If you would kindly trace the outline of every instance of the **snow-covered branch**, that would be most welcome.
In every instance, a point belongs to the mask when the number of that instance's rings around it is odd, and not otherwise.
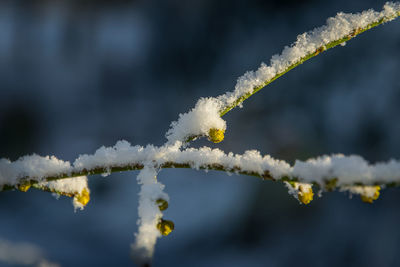
[[[3,160],[0,164],[0,185],[4,188],[17,188],[28,183],[35,184],[51,183],[57,180],[61,181],[65,178],[97,174],[108,175],[113,172],[140,170],[149,165],[157,169],[172,168],[190,168],[198,170],[212,170],[254,176],[264,179],[274,180],[293,181],[304,183],[316,184],[323,188],[329,185],[329,190],[333,189],[331,180],[335,179],[335,187],[343,187],[355,185],[391,185],[400,184],[400,161],[394,160],[383,163],[370,164],[360,156],[346,156],[339,154],[309,159],[305,161],[297,160],[292,166],[286,161],[275,159],[269,155],[262,156],[260,152],[253,150],[246,151],[242,154],[225,153],[219,149],[212,149],[208,147],[181,149],[169,146],[157,147],[150,145],[145,147],[139,146],[132,146],[126,141],[119,141],[114,147],[101,147],[93,155],[80,155],[73,164],[51,157],[41,157],[37,155],[23,157],[13,162]],[[81,187],[75,191],[81,191],[83,188],[80,181],[76,178],[77,184],[73,185],[70,180],[61,191],[73,191],[70,187]],[[55,167],[56,162],[60,167]]]
[[[161,147],[151,146],[132,146],[126,141],[120,141],[113,147],[101,147],[92,155],[81,155],[72,163],[58,159],[53,156],[42,157],[37,155],[25,156],[13,162],[6,159],[0,159],[0,190],[15,189],[26,191],[31,187],[54,193],[73,197],[74,208],[82,208],[88,203],[90,191],[87,184],[87,175],[99,174],[108,175],[113,172],[141,170],[137,178],[141,188],[139,195],[139,230],[132,248],[132,254],[142,265],[147,265],[151,260],[157,238],[161,235],[166,235],[173,230],[174,225],[171,221],[163,219],[163,210],[168,207],[169,196],[163,191],[164,187],[157,179],[158,172],[165,168],[186,168],[223,171],[230,173],[249,175],[271,180],[284,182],[291,194],[304,204],[308,204],[313,198],[313,185],[317,186],[323,191],[339,190],[361,195],[363,201],[372,202],[378,198],[382,186],[400,185],[400,161],[394,160],[383,163],[370,164],[360,156],[345,156],[340,154],[320,157],[303,161],[298,160],[292,165],[284,161],[275,159],[268,155],[263,156],[257,150],[250,150],[240,154],[226,153],[218,149],[212,149],[208,147],[197,148],[188,148],[189,142],[200,136],[207,136],[210,141],[217,143],[223,140],[227,128],[226,123],[221,117],[248,98],[264,87],[300,64],[328,49],[344,43],[361,33],[400,16],[400,3],[386,3],[381,12],[369,10],[356,14],[338,13],[335,17],[327,19],[327,24],[310,32],[299,35],[295,43],[283,50],[281,54],[272,57],[269,65],[262,63],[256,72],[251,71],[239,78],[234,90],[219,96],[199,99],[195,107],[186,113],[180,114],[178,120],[173,122],[166,134],[167,142]]]
[[[171,124],[171,128],[166,135],[169,142],[173,143],[177,141],[190,141],[201,136],[206,136],[210,137],[210,129],[216,128],[225,131],[226,125],[221,117],[237,106],[242,107],[242,103],[247,99],[266,86],[299,65],[325,51],[338,45],[344,45],[347,41],[368,30],[395,19],[400,16],[400,3],[387,2],[383,7],[382,11],[367,10],[360,13],[353,14],[339,13],[335,16],[327,19],[327,24],[308,32],[298,35],[297,40],[291,45],[284,48],[280,55],[274,55],[270,60],[270,64],[261,63],[261,66],[255,71],[248,71],[242,76],[238,78],[237,83],[234,90],[216,97],[201,98],[193,109],[186,113],[179,115],[179,119]]]

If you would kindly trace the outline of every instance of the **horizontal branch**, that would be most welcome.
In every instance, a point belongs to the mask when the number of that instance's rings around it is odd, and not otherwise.
[[[252,176],[275,181],[295,181],[303,183],[317,184],[323,188],[327,187],[332,188],[347,186],[372,185],[383,185],[392,186],[400,184],[400,162],[395,160],[384,163],[379,163],[372,165],[359,156],[346,156],[340,155],[324,156],[304,161],[297,160],[293,166],[284,161],[275,159],[268,155],[263,156],[256,150],[245,151],[243,155],[230,153],[226,154],[222,150],[203,147],[198,149],[192,148],[181,150],[168,146],[156,147],[150,145],[145,147],[137,146],[131,146],[127,141],[120,141],[113,147],[103,147],[99,149],[92,155],[83,155],[77,158],[72,166],[68,163],[54,157],[26,156],[14,162],[0,162],[0,186],[5,190],[46,182],[50,182],[66,178],[77,177],[99,174],[106,174],[143,169],[145,165],[161,169],[174,168],[188,168],[200,170],[213,170]]]
[[[109,174],[118,172],[122,172],[140,170],[144,169],[144,164],[134,163],[130,163],[122,166],[99,166],[92,168],[73,171],[66,173],[61,173],[54,175],[45,176],[40,179],[43,182],[57,181],[58,180],[77,177],[104,174]],[[246,171],[242,170],[238,167],[229,168],[220,164],[206,164],[194,169],[203,170],[221,171],[229,173],[234,173],[240,175],[245,175],[257,177],[266,180],[277,180],[272,177],[268,171],[261,174],[253,171]],[[25,176],[21,178],[19,183],[15,185],[4,184],[2,190],[10,190],[24,186],[33,186],[44,191],[65,195],[65,193],[56,191],[47,187],[42,187],[34,186],[39,183],[36,177]],[[162,164],[154,167],[162,169],[179,168],[193,169],[193,163],[186,163],[166,162]],[[72,194],[66,196],[72,196]]]

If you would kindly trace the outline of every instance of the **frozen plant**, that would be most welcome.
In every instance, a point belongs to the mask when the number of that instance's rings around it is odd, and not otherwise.
[[[199,99],[195,107],[186,113],[179,115],[178,120],[173,122],[166,134],[166,143],[159,147],[151,145],[143,146],[132,146],[128,141],[118,141],[114,147],[101,147],[93,155],[81,155],[72,163],[58,159],[53,156],[42,157],[37,155],[24,156],[13,162],[6,159],[0,159],[0,186],[2,190],[18,189],[25,192],[31,187],[61,195],[73,197],[74,208],[83,208],[91,198],[86,176],[96,174],[108,175],[113,172],[140,170],[137,180],[141,187],[139,195],[139,225],[135,241],[132,245],[132,255],[139,264],[146,266],[150,265],[157,238],[163,235],[168,235],[174,228],[173,222],[163,218],[163,212],[168,206],[169,196],[163,191],[165,186],[157,180],[157,173],[164,168],[186,168],[222,171],[239,174],[254,176],[284,183],[288,188],[289,193],[303,204],[311,203],[314,195],[313,187],[319,188],[320,192],[338,190],[360,195],[363,201],[371,203],[379,197],[380,191],[385,186],[400,184],[400,161],[394,160],[382,163],[370,164],[360,156],[327,155],[303,161],[297,160],[293,166],[284,161],[273,158],[269,155],[261,155],[257,150],[250,150],[241,155],[225,152],[207,147],[197,148],[190,147],[190,142],[198,138],[205,137],[216,143],[223,141],[227,125],[222,117],[236,106],[242,107],[242,102],[264,87],[300,64],[330,48],[343,44],[361,33],[400,16],[400,3],[385,3],[382,11],[378,12],[370,10],[355,14],[338,13],[335,17],[329,18],[326,25],[298,36],[294,44],[284,48],[281,54],[272,56],[269,65],[262,63],[258,70],[248,72],[238,79],[234,90],[219,96]]]

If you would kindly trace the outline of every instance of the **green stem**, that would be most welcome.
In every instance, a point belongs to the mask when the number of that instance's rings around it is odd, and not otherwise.
[[[219,171],[251,176],[260,178],[264,180],[281,181],[299,181],[298,177],[293,177],[288,175],[283,177],[273,177],[268,170],[261,174],[256,172],[243,170],[237,166],[231,167],[220,164],[206,164],[196,167],[190,162],[184,163],[166,162],[159,165],[155,165],[156,168],[165,169],[184,168]],[[144,165],[140,163],[126,163],[128,164],[117,166],[95,167],[88,169],[84,169],[77,171],[73,171],[69,173],[61,173],[54,175],[42,177],[41,181],[53,181],[62,179],[100,174],[139,170],[143,169]],[[20,179],[20,184],[16,185],[4,185],[1,191],[18,189],[19,185],[29,185],[35,188],[63,195],[66,193],[55,191],[45,186],[39,186],[36,177],[30,177],[28,176]],[[326,186],[328,190],[333,190],[337,187],[336,184],[337,178],[333,177],[329,179],[326,179]],[[374,185],[385,185],[389,187],[395,187],[400,185],[400,183],[378,183]],[[363,182],[359,182],[352,185],[358,185],[362,186]],[[332,181],[336,182],[332,185]],[[70,196],[74,195],[72,192]]]
[[[139,163],[133,163],[119,166],[96,167],[89,169],[85,169],[77,171],[73,171],[70,173],[62,173],[55,175],[43,177],[42,176],[41,181],[53,181],[67,178],[71,178],[80,176],[84,176],[108,173],[121,172],[128,171],[139,170],[143,169],[144,165]],[[275,180],[267,170],[262,174],[255,172],[251,172],[242,170],[238,167],[234,167],[232,168],[224,166],[220,164],[206,164],[198,167],[198,169],[207,170],[211,170],[229,172],[245,175],[253,176],[258,177],[264,179]],[[155,167],[159,168],[163,169],[168,168],[195,168],[189,163],[184,163],[166,162]],[[41,189],[41,187],[37,186],[38,182],[34,177],[25,177],[20,180],[20,184],[26,185],[30,185],[36,188]],[[19,185],[7,185],[3,185],[2,190],[12,190],[18,188]],[[45,189],[44,189],[46,191],[50,191]]]

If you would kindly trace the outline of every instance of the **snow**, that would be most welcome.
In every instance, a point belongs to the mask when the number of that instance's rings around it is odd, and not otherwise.
[[[26,183],[25,179],[33,180],[38,182],[38,187],[42,187],[47,188],[54,192],[64,193],[72,195],[76,195],[81,193],[85,189],[89,192],[86,176],[75,177],[73,178],[50,181],[45,180],[46,177],[56,177],[62,175],[71,173],[73,168],[69,162],[58,159],[54,156],[47,156],[43,157],[35,154],[28,156],[24,156],[13,162],[7,159],[0,159],[0,187],[5,185],[14,186]],[[75,210],[78,208],[83,209],[84,206],[73,197],[73,203]]]
[[[340,191],[348,191],[351,193],[349,194],[354,194],[364,196],[371,198],[374,197],[374,196],[376,192],[376,186],[344,186],[342,187],[341,187]]]
[[[61,193],[73,196],[72,202],[75,211],[79,209],[83,210],[87,202],[81,203],[83,202],[79,200],[85,192],[90,193],[87,176],[79,176],[77,177],[61,179],[47,182],[46,181],[42,181],[37,184],[40,189],[42,187],[50,189],[50,191],[55,192],[55,196],[58,197],[60,192]]]
[[[145,153],[140,153],[143,151],[143,147],[139,146],[131,146],[129,142],[122,140],[123,141],[118,141],[114,147],[105,147],[103,146],[96,151],[93,155],[81,155],[75,160],[73,165],[76,170],[91,169],[97,167],[105,166],[106,162],[110,166],[121,166],[131,163],[129,162],[143,161],[147,160],[139,155],[145,155]]]
[[[41,182],[40,181],[39,186],[44,186],[49,188],[55,191],[58,191],[66,193],[74,194],[82,192],[83,190],[88,188],[88,185],[87,176],[79,176],[77,177],[69,178],[56,180],[47,182]]]
[[[161,168],[169,163],[184,164],[194,169],[212,169],[220,165],[226,172],[237,172],[254,173],[261,176],[267,173],[277,180],[287,177],[306,183],[316,183],[323,186],[327,180],[337,178],[337,186],[351,185],[359,183],[364,185],[387,184],[400,181],[400,162],[393,159],[387,162],[379,162],[375,164],[370,164],[360,156],[353,155],[345,156],[341,154],[327,155],[302,161],[296,160],[293,166],[282,160],[275,159],[269,155],[262,155],[258,150],[248,150],[242,154],[226,153],[217,148],[213,149],[208,147],[181,149],[178,145],[157,147],[152,145],[142,146],[132,146],[128,141],[118,141],[114,147],[101,147],[93,155],[82,155],[77,158],[72,166],[67,162],[59,160],[54,157],[41,157],[36,155],[32,157],[23,157],[14,162],[2,159],[5,164],[0,164],[1,185],[17,185],[21,178],[27,178],[43,182],[46,177],[56,176],[66,173],[76,173],[84,170],[88,171],[99,168],[108,170],[116,166],[120,167],[137,166],[138,168],[149,167]],[[69,187],[69,183],[57,182],[48,183],[66,191],[80,190],[85,187],[83,180],[72,178],[77,180],[75,187]],[[143,179],[139,179],[140,183],[145,184]],[[46,172],[46,164],[49,164]]]
[[[92,169],[99,168],[108,169],[115,166],[124,166],[153,164],[155,166],[159,166],[171,162],[181,164],[188,164],[194,169],[207,168],[214,164],[224,166],[227,171],[233,171],[238,167],[241,171],[250,172],[254,172],[263,175],[266,171],[270,172],[272,176],[278,179],[290,173],[290,165],[284,161],[277,160],[268,155],[262,157],[261,153],[255,150],[250,150],[241,155],[230,153],[226,154],[221,149],[212,149],[208,147],[180,149],[179,146],[167,146],[157,147],[150,145],[145,147],[139,146],[132,146],[126,141],[120,141],[113,147],[102,147],[96,151],[93,155],[82,155],[75,161],[73,171],[79,171],[85,169]]]
[[[61,173],[68,173],[71,169],[71,164],[67,161],[63,161],[58,159],[54,156],[49,156],[43,157],[35,154],[28,156],[24,156],[13,162],[7,159],[0,159],[0,185],[5,184],[13,185],[18,184],[19,180],[27,176],[35,180],[40,181],[42,177],[51,176],[56,176]]]
[[[272,56],[269,66],[262,62],[258,70],[246,72],[243,76],[239,77],[234,90],[216,98],[223,103],[224,107],[230,106],[236,102],[239,98],[247,94],[253,93],[255,88],[262,86],[270,81],[277,75],[286,71],[291,65],[295,64],[308,55],[316,52],[320,49],[324,50],[328,44],[339,40],[353,34],[354,31],[365,28],[374,23],[382,19],[389,21],[395,18],[400,13],[400,3],[385,3],[382,12],[377,12],[372,10],[368,10],[361,13],[351,14],[339,13],[334,17],[327,19],[327,25],[315,29],[309,32],[298,35],[296,42],[290,46],[286,46],[280,55],[276,55]]]
[[[380,13],[373,10],[369,10],[354,14],[338,13],[335,17],[327,18],[327,24],[308,32],[298,35],[297,39],[294,44],[285,47],[281,54],[272,56],[269,66],[263,62],[257,71],[248,71],[242,76],[238,78],[234,91],[228,92],[215,98],[211,97],[199,99],[195,107],[187,113],[180,114],[178,121],[173,122],[166,135],[169,145],[177,141],[185,142],[190,136],[207,136],[208,131],[212,128],[225,129],[226,127],[225,123],[220,117],[221,113],[227,108],[232,107],[237,104],[242,107],[243,98],[252,94],[278,76],[283,73],[306,57],[313,54],[317,54],[327,49],[328,45],[347,37],[352,38],[359,32],[364,29],[368,29],[371,25],[381,20],[385,22],[392,20],[400,14],[400,3],[395,3],[387,2]]]
[[[212,149],[208,147],[197,148],[186,148],[190,139],[202,136],[210,136],[213,129],[220,134],[218,141],[223,140],[223,133],[226,129],[226,122],[220,117],[224,111],[237,105],[242,106],[243,100],[309,56],[318,54],[339,40],[344,45],[346,40],[353,37],[381,20],[388,22],[400,14],[400,3],[386,3],[381,12],[370,10],[355,14],[338,13],[335,17],[328,19],[326,25],[306,33],[300,34],[294,44],[285,47],[281,54],[272,56],[269,65],[262,63],[258,70],[248,72],[238,78],[234,91],[216,97],[200,98],[193,109],[186,113],[180,114],[178,120],[173,122],[166,134],[167,141],[164,146],[158,147],[152,145],[142,146],[132,146],[126,141],[118,141],[114,147],[101,147],[92,155],[80,155],[72,165],[53,156],[42,157],[37,155],[25,156],[13,162],[6,159],[0,159],[0,186],[17,186],[29,180],[37,181],[39,186],[47,187],[54,191],[78,194],[89,193],[86,176],[72,178],[55,181],[45,181],[49,177],[63,177],[74,174],[90,174],[90,171],[102,169],[106,177],[114,167],[135,167],[141,170],[137,178],[141,188],[139,195],[139,227],[135,242],[132,246],[132,255],[142,264],[150,263],[156,241],[161,234],[156,227],[163,215],[156,203],[157,199],[169,200],[168,195],[163,192],[164,185],[157,181],[157,169],[173,164],[184,164],[193,169],[222,169],[228,172],[242,173],[264,177],[269,176],[277,180],[284,178],[290,193],[306,205],[313,198],[312,183],[317,183],[323,188],[332,179],[336,180],[335,186],[344,191],[362,195],[366,201],[371,202],[379,196],[380,187],[375,186],[395,182],[400,183],[400,162],[395,160],[384,163],[370,164],[360,156],[327,155],[305,161],[296,160],[293,166],[284,161],[275,159],[268,155],[262,156],[260,152],[255,150],[245,151],[242,155],[224,152],[218,149]],[[84,204],[74,197],[75,208],[82,208]],[[285,180],[292,179],[291,183]]]
[[[162,217],[162,213],[156,203],[156,199],[163,199],[169,202],[169,198],[167,194],[163,192],[165,186],[158,182],[156,176],[157,176],[157,172],[154,167],[145,166],[140,172],[137,178],[138,179],[138,183],[142,185],[139,195],[139,209],[138,207],[139,219],[138,223],[139,227],[135,242],[131,247],[132,249],[132,255],[135,260],[141,265],[150,263],[153,254],[157,238],[162,236],[156,226]]]
[[[324,156],[307,160],[306,162],[296,160],[291,176],[294,177],[298,177],[301,181],[310,182],[315,182],[323,186],[326,181],[334,178],[338,179],[336,184],[339,186],[346,185],[350,185],[360,183],[365,185],[382,184],[388,184],[394,182],[400,182],[400,161],[392,160],[386,163],[378,163],[374,165],[369,164],[366,160],[359,156],[354,155],[346,156],[339,154],[330,156]]]
[[[210,129],[215,128],[215,129],[226,130],[226,122],[221,118],[219,113],[223,105],[218,99],[209,97],[211,98],[200,98],[193,109],[187,113],[179,115],[178,121],[171,123],[171,127],[166,136],[168,140],[168,144],[173,144],[177,141],[185,141],[188,137],[193,136],[207,136]]]

